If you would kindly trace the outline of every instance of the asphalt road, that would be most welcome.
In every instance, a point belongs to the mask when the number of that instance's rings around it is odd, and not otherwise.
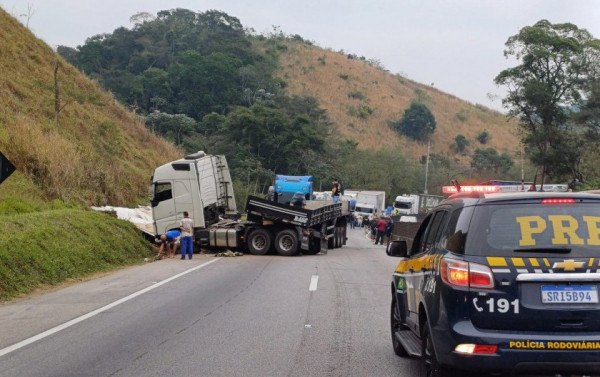
[[[126,269],[106,276],[0,306],[0,376],[262,376],[416,376],[419,362],[396,357],[392,350],[389,329],[390,281],[397,260],[386,256],[383,246],[373,246],[360,229],[349,230],[348,245],[323,255],[291,257],[247,255],[233,258],[217,258],[207,255],[197,255],[193,261],[170,259]],[[125,302],[111,304],[125,297]]]

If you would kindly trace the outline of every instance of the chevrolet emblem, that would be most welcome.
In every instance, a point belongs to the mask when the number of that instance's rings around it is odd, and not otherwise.
[[[562,269],[565,271],[575,271],[575,270],[583,267],[584,266],[584,262],[577,262],[577,261],[570,259],[572,260],[565,260],[562,262],[556,262],[554,263],[552,268],[555,269]]]

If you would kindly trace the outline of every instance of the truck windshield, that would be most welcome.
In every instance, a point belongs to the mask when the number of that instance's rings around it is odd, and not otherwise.
[[[408,202],[395,201],[394,203],[394,207],[400,209],[411,209],[412,207],[412,203]]]
[[[356,206],[355,209],[355,211],[363,213],[373,213],[373,208],[363,207]]]

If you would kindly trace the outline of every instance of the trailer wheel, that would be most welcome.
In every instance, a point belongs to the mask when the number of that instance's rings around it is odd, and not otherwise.
[[[336,226],[335,231],[335,248],[341,248],[342,246],[342,229],[340,226]]]
[[[264,255],[268,253],[271,247],[271,241],[272,237],[270,232],[265,229],[255,229],[249,234],[248,239],[248,248],[250,252],[255,255]]]
[[[289,229],[281,230],[276,236],[275,241],[275,248],[278,253],[283,256],[290,256],[298,254],[299,250],[298,243],[298,237],[297,232]]]
[[[332,249],[335,247],[335,242],[336,234],[335,227],[333,233],[330,238],[327,239],[327,249],[331,250]]]
[[[321,250],[321,239],[319,238],[311,238],[309,242],[309,249],[307,250],[302,250],[302,254],[307,255],[314,255],[318,254]]]

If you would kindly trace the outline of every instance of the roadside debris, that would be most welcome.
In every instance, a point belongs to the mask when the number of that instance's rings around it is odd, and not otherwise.
[[[228,251],[217,253],[216,252],[215,257],[232,257],[243,256],[244,254],[240,252],[234,252],[230,250],[226,250]]]

